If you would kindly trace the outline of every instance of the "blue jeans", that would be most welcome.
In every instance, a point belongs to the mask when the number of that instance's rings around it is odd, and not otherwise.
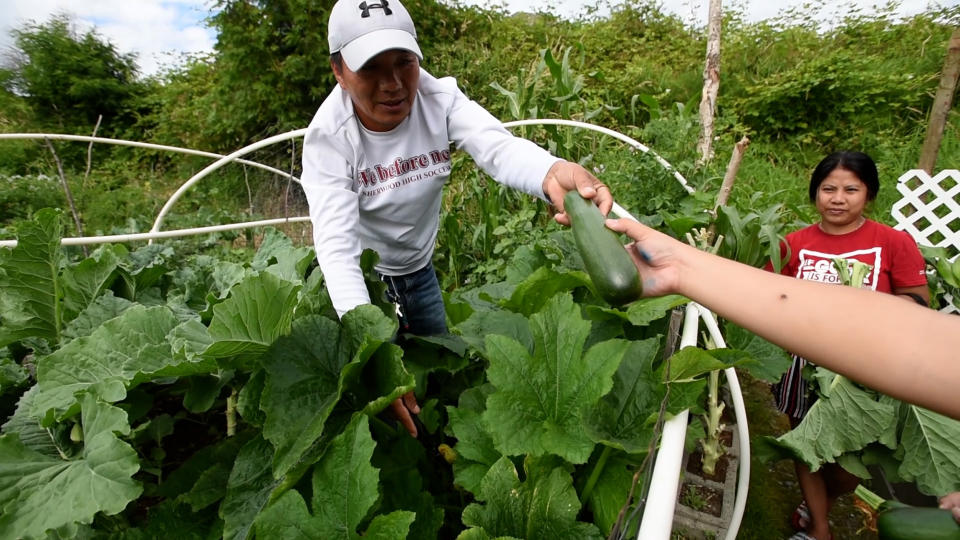
[[[396,276],[388,276],[380,274],[380,278],[388,285],[387,299],[399,306],[400,331],[418,335],[435,335],[447,333],[444,304],[438,280],[433,265],[429,263],[426,267],[406,275]]]

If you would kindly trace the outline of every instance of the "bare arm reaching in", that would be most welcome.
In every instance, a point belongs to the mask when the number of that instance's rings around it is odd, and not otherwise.
[[[623,219],[607,221],[609,229],[626,234],[635,241],[628,247],[641,274],[645,297],[676,293],[697,301],[722,316],[795,353],[888,395],[960,419],[960,374],[956,360],[960,352],[960,318],[924,308],[889,295],[848,287],[837,287],[780,276],[698,250],[634,221]]]

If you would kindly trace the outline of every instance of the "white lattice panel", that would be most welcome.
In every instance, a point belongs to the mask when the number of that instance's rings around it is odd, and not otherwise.
[[[908,171],[899,178],[897,186],[901,199],[894,204],[891,210],[891,214],[897,223],[893,228],[908,232],[920,245],[947,248],[955,259],[960,250],[960,204],[957,199],[960,194],[960,170],[952,169],[944,170],[932,177],[924,170],[917,169]],[[951,303],[940,311],[958,311]],[[948,294],[947,300],[953,302]]]

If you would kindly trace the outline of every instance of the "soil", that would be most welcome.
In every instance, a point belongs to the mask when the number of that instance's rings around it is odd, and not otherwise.
[[[714,488],[687,483],[683,485],[680,491],[679,499],[682,503],[691,508],[718,517],[722,515],[723,492]]]

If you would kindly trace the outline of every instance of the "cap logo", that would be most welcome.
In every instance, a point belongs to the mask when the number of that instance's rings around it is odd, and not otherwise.
[[[388,7],[389,5],[388,0],[383,0],[379,3],[375,3],[369,4],[365,1],[360,3],[358,7],[361,11],[361,18],[368,18],[370,15],[370,9],[379,8],[383,10],[385,15],[392,15],[392,10]]]

